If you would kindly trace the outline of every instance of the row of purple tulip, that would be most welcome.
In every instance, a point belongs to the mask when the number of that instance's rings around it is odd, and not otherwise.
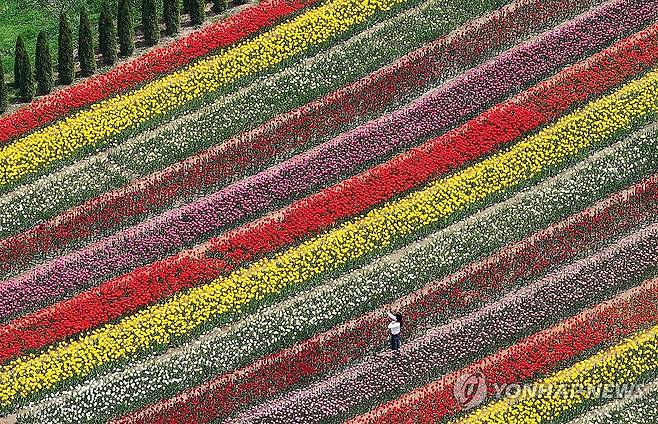
[[[323,381],[248,410],[229,422],[233,424],[262,423],[316,422],[339,416],[360,406],[376,404],[379,399],[393,397],[398,389],[415,387],[494,351],[501,346],[510,345],[523,336],[532,333],[595,303],[601,299],[631,286],[648,273],[654,272],[658,263],[658,223],[642,229],[587,258],[578,261],[556,271],[526,286],[508,293],[499,300],[463,317],[431,330],[402,348],[400,356],[388,359],[381,357],[389,352],[373,356]]]
[[[244,179],[194,203],[173,210],[43,265],[0,284],[0,319],[5,319],[85,287],[94,281],[105,279],[112,275],[128,271],[208,237],[228,227],[234,226],[343,177],[377,161],[398,150],[412,145],[455,125],[477,112],[526,85],[604,46],[658,17],[658,1],[648,1],[639,6],[631,0],[612,0],[556,28],[526,42],[469,71],[408,106],[331,140],[268,170]]]

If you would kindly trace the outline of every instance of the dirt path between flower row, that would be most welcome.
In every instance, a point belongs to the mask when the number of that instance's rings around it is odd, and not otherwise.
[[[307,298],[313,293],[321,290],[325,290],[340,283],[340,279],[334,279],[321,286],[317,286],[286,300],[267,307],[276,310],[280,310],[293,303],[303,302]],[[504,201],[493,205],[488,208],[479,211],[465,219],[454,224],[449,227],[448,234],[453,233],[465,225],[483,215],[515,203],[521,201],[515,196]],[[188,343],[186,345],[195,344],[200,344],[202,340],[206,340],[211,337],[228,332],[244,325],[254,319],[252,314],[239,321],[217,328],[195,340]],[[383,261],[394,261],[399,260],[404,253],[422,243],[422,239],[395,251],[377,260],[378,262]],[[164,353],[156,358],[148,361],[155,361],[155,364],[169,358],[183,349],[184,345],[170,348]],[[576,173],[579,167],[570,168],[563,172],[551,178],[553,180],[561,181]],[[598,202],[591,207],[592,210],[599,209],[604,207],[612,201],[609,198]],[[636,133],[640,135],[645,134],[651,131],[655,131],[658,124],[653,124]],[[602,156],[602,151],[599,151],[588,157],[588,163]],[[138,369],[144,366],[144,362],[140,362],[134,368]],[[5,420],[10,419],[17,416],[14,414],[4,418]],[[41,402],[41,405],[47,405],[51,401]],[[357,269],[350,272],[351,273],[361,272]],[[32,408],[24,408],[20,410],[26,411]],[[390,305],[383,305],[382,308],[386,308]],[[342,326],[349,325],[349,322],[341,325]],[[8,421],[12,423],[16,421]]]
[[[212,336],[228,332],[245,324],[241,321],[237,321],[229,325],[213,330],[199,339],[189,343],[201,343],[198,341]],[[298,302],[302,301],[312,294],[312,290],[319,290],[319,288],[313,288],[294,297],[271,306],[277,309],[281,309],[293,302]],[[394,261],[400,259],[406,249],[412,248],[421,242],[417,241],[403,248],[397,250],[386,256],[387,260]],[[171,347],[164,353],[158,357],[158,361],[168,358],[181,350],[183,346]],[[15,424],[17,414],[12,414],[0,419],[0,423],[4,421],[9,424]],[[207,249],[208,242],[200,245],[192,249],[199,254]],[[120,147],[116,146],[108,150],[99,154],[98,157],[106,157]],[[280,215],[280,210],[267,215],[266,217],[273,218]],[[336,280],[333,280],[323,286],[325,289],[336,284]],[[441,82],[437,86],[445,84],[459,75],[456,75],[451,78]],[[76,163],[70,167],[74,169],[83,166],[82,163]],[[468,23],[486,20],[486,15]],[[471,217],[476,217],[484,213],[484,210],[480,210]],[[456,29],[448,36],[455,36],[461,29]],[[505,202],[493,206],[490,208],[500,208]],[[174,126],[178,122],[169,122],[167,126]],[[82,161],[89,161],[94,160],[93,156]],[[525,39],[526,40],[536,37],[536,33],[534,35]],[[303,61],[306,62],[312,60],[312,58],[308,58]],[[374,31],[374,27],[367,30]],[[427,91],[423,96],[434,89]],[[459,225],[464,225],[464,222],[460,222]],[[362,36],[363,32],[356,35]],[[240,90],[246,90],[247,86]],[[248,316],[244,321],[249,320]],[[160,131],[165,128],[159,128]],[[186,119],[185,115],[182,119]],[[562,176],[561,173],[558,177]]]
[[[108,193],[118,193],[139,180],[139,185],[146,185],[174,169],[180,169],[193,165],[198,154],[194,155],[150,175],[136,175],[119,163],[109,160],[109,156],[125,148],[139,144],[153,135],[190,121],[196,121],[199,116],[216,107],[216,103],[212,103],[188,115],[177,117],[164,125],[151,130],[146,130],[136,137],[121,144],[110,148],[93,156],[86,158],[48,176],[43,177],[38,181],[54,181],[58,176],[74,174],[84,167],[92,163],[108,163],[108,167],[117,174],[129,180],[128,184],[113,190]],[[465,32],[468,28],[477,27],[490,20],[492,16],[499,15],[521,6],[526,2],[522,0],[508,4],[504,7],[467,22],[446,35],[446,40],[452,39]],[[36,267],[80,248],[81,244],[74,244],[60,251],[37,257],[36,259],[3,278],[8,279],[23,274]],[[411,100],[406,99],[393,103],[392,107],[399,108],[404,107],[410,103],[424,97],[440,86],[448,83],[459,76],[462,70],[456,69],[451,73]],[[400,15],[396,15],[358,34],[346,41],[333,46],[328,52],[332,52],[347,43],[352,43],[371,34],[394,19],[400,19]],[[50,220],[54,226],[78,211],[80,204],[60,213]],[[36,183],[22,187],[0,199],[0,204],[8,201],[9,196],[23,194],[31,187],[35,189]],[[170,209],[195,201],[205,196],[201,194],[177,202]],[[223,149],[227,144],[235,141],[235,137],[208,149],[216,152]],[[102,233],[84,241],[84,245],[88,245],[104,238],[108,234]],[[405,15],[417,13],[417,10],[425,8],[434,0],[431,0],[405,12]],[[280,73],[264,77],[257,83],[267,85],[267,82],[279,77]],[[318,58],[314,56],[305,59],[298,65],[307,67]],[[143,222],[161,214],[160,210],[145,215],[139,222]],[[238,97],[251,86],[245,86],[230,96]],[[526,42],[539,34],[532,34],[519,40],[516,44]],[[276,117],[249,132],[256,131],[276,121]],[[361,119],[351,124],[354,127],[364,124],[367,120]],[[224,186],[236,183],[250,175],[227,182]],[[287,68],[281,72],[287,74],[294,72],[294,68]],[[417,49],[386,66],[397,63],[400,59],[413,54]],[[491,57],[499,53],[499,49],[492,52]],[[284,118],[293,114],[284,113]],[[435,41],[424,44],[422,48]],[[47,183],[40,183],[41,187]],[[218,102],[227,101],[223,99]]]

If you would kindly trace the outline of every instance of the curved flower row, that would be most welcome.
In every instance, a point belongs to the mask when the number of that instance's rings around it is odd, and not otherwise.
[[[84,417],[97,417],[100,422],[125,411],[176,393],[184,388],[200,384],[212,376],[236,369],[261,355],[270,353],[326,330],[336,324],[418,289],[429,280],[441,278],[475,260],[531,233],[615,191],[655,170],[658,165],[658,141],[655,125],[647,135],[642,131],[589,157],[567,171],[482,212],[448,227],[418,243],[374,262],[341,278],[305,292],[283,303],[259,309],[256,313],[236,322],[226,329],[219,327],[194,342],[160,356],[156,356],[77,385],[75,389],[53,395],[21,411],[19,415],[40,422],[77,423]],[[411,269],[415,278],[409,278]]]
[[[605,424],[610,422],[619,423],[637,423],[642,421],[649,417],[654,417],[658,415],[658,381],[654,381],[641,385],[635,392],[622,398],[614,400],[599,407],[587,412],[571,421],[570,424]]]
[[[6,188],[34,172],[48,169],[58,162],[69,159],[78,152],[104,145],[111,138],[131,128],[136,128],[154,118],[165,115],[209,93],[222,89],[239,80],[275,67],[284,61],[293,58],[349,32],[381,13],[405,4],[403,0],[373,0],[366,2],[354,0],[330,0],[325,4],[305,12],[291,21],[283,23],[252,39],[230,48],[218,55],[199,60],[188,68],[165,76],[147,84],[135,91],[101,101],[60,121],[24,137],[0,149],[0,187]]]
[[[375,205],[479,156],[554,118],[578,101],[607,91],[617,83],[658,60],[658,24],[640,37],[625,40],[581,63],[568,68],[546,81],[506,102],[498,105],[460,127],[388,162],[292,204],[272,217],[267,217],[210,240],[209,244],[114,279],[81,295],[18,319],[0,328],[0,336],[4,341],[4,348],[0,352],[0,360],[5,360],[115,319],[185,288],[206,282],[245,263],[295,243],[304,238],[324,230],[336,222],[362,212]],[[634,42],[646,39],[651,33],[656,45]],[[445,155],[445,146],[451,146],[455,153],[451,156]],[[221,260],[206,258],[207,252]],[[198,259],[189,256],[204,255]]]
[[[654,125],[648,132],[641,131],[623,141],[594,154],[565,172],[465,220],[461,221],[390,257],[385,257],[344,277],[310,290],[283,303],[260,309],[257,313],[233,324],[225,331],[221,327],[208,333],[195,342],[187,344],[164,355],[153,357],[76,386],[74,390],[56,394],[22,411],[19,415],[40,420],[77,423],[84,417],[98,417],[102,421],[119,413],[203,382],[209,377],[243,366],[260,355],[273,352],[359,314],[397,298],[402,294],[418,289],[427,281],[442,277],[477,259],[529,234],[573,212],[573,208],[584,207],[650,172],[654,172],[658,166],[658,140]],[[414,278],[410,278],[409,269],[416,270]]]
[[[495,396],[502,388],[539,377],[568,361],[572,361],[584,352],[615,340],[655,323],[658,319],[658,278],[643,283],[549,328],[534,334],[505,349],[472,364],[465,368],[446,375],[434,382],[410,392],[365,414],[350,420],[349,424],[378,423],[437,422],[465,410],[469,405],[456,398],[456,384],[473,375],[482,377],[486,387],[482,401]]]
[[[135,59],[119,65],[106,73],[95,75],[78,84],[63,89],[34,101],[28,105],[9,115],[0,118],[0,145],[44,125],[64,117],[77,109],[136,87],[163,74],[170,72],[218,49],[229,46],[258,32],[291,14],[303,8],[313,5],[318,0],[267,0],[244,10],[221,21],[194,32],[167,45],[150,51]]]
[[[5,209],[0,217],[6,235],[41,219],[45,219],[68,205],[79,204],[88,185],[80,182],[88,181],[95,186],[108,188],[122,187],[90,200],[26,231],[0,241],[0,270],[17,270],[36,255],[52,252],[71,243],[125,224],[125,220],[143,216],[170,205],[177,200],[199,194],[252,170],[257,170],[273,159],[310,145],[319,138],[336,135],[347,125],[377,113],[396,103],[415,90],[430,85],[440,77],[454,73],[459,66],[476,64],[502,45],[526,34],[559,15],[567,15],[583,4],[572,0],[555,0],[538,3],[532,0],[521,0],[464,26],[450,36],[442,38],[371,74],[301,108],[276,117],[255,129],[158,172],[136,180],[124,186],[125,178],[109,184],[105,178],[115,170],[109,166],[105,172],[94,166],[80,170],[79,180],[61,184],[61,177],[52,175],[22,195],[11,195],[11,200],[0,201]],[[403,51],[401,31],[427,32],[419,29],[423,21],[417,18],[409,22],[391,22],[385,42],[373,42],[384,38],[380,30],[368,36],[367,48],[352,60],[343,52],[340,63],[347,67],[348,63],[359,69],[365,69],[356,62],[373,56],[373,47],[386,47],[386,52]],[[652,63],[652,46],[657,25],[617,45],[628,56],[633,55],[640,66],[629,60],[626,66],[639,72],[647,62]],[[224,101],[221,111],[213,111],[212,125],[217,129],[225,121],[237,124],[240,120],[232,115],[239,114],[246,118],[257,111],[262,114],[262,108],[232,107],[232,102]],[[176,135],[163,131],[178,144],[193,145],[191,137],[200,137],[199,131],[183,130],[178,126]],[[148,142],[154,149],[161,150],[163,133],[159,132]],[[442,21],[428,16],[434,31],[440,32]],[[335,69],[324,73],[317,69],[311,75],[331,74],[335,78],[342,74]],[[269,92],[289,95],[290,88],[270,88]],[[647,60],[641,58],[637,50],[628,48],[632,44],[647,52]],[[455,11],[439,8],[442,18],[447,19]],[[427,14],[439,5],[433,4],[417,11]],[[213,139],[222,139],[225,132],[212,131]],[[115,151],[112,162],[126,163]],[[296,91],[311,82],[291,84]],[[144,164],[139,155],[129,154],[130,158]],[[90,189],[86,196],[93,197],[99,192]],[[194,126],[206,127],[205,122],[194,121]],[[617,61],[622,51],[611,51]],[[334,49],[344,51],[345,43]],[[257,96],[260,102],[264,100],[262,94]],[[320,69],[328,69],[325,62]],[[167,158],[178,156],[171,153]],[[71,187],[76,182],[80,187]]]
[[[261,260],[224,278],[175,296],[164,303],[147,308],[114,324],[105,326],[77,340],[61,343],[38,355],[19,358],[2,367],[0,375],[0,404],[7,406],[75,377],[80,378],[105,365],[140,355],[157,347],[176,342],[273,297],[283,290],[302,289],[304,283],[338,271],[348,265],[392,248],[408,238],[444,222],[459,213],[464,213],[478,204],[529,182],[575,158],[596,145],[606,143],[650,117],[658,106],[658,73],[653,72],[628,84],[613,94],[591,104],[582,111],[564,117],[554,125],[502,152],[449,177],[439,180],[423,190],[371,211],[362,218],[352,221],[273,258]]]
[[[590,257],[578,261],[554,272],[529,285],[510,292],[498,300],[454,322],[430,329],[426,334],[405,344],[395,361],[386,360],[380,355],[372,355],[324,380],[254,407],[225,422],[229,424],[262,423],[321,422],[346,416],[356,409],[396,396],[400,387],[411,388],[484,356],[500,347],[514,342],[525,333],[532,332],[590,305],[611,292],[616,292],[637,282],[638,277],[653,271],[658,260],[658,224],[653,224],[619,241]],[[395,384],[381,384],[389,377]]]
[[[517,396],[509,397],[477,410],[458,423],[506,423],[510,422],[521,423],[552,419],[562,416],[568,418],[568,413],[575,408],[597,400],[597,393],[601,393],[602,385],[634,383],[643,376],[658,371],[658,325],[633,337],[627,338],[624,342],[609,348],[533,384],[534,387],[523,391]],[[561,391],[559,387],[568,387],[573,390]],[[535,387],[549,388],[545,390],[536,390]],[[585,388],[579,390],[574,388]]]
[[[549,267],[570,259],[579,251],[590,249],[606,237],[613,237],[658,212],[658,174],[650,179],[618,193],[602,202],[500,251],[439,282],[433,282],[418,290],[397,300],[389,308],[405,315],[405,335],[418,332],[420,322],[429,318],[435,321],[449,315],[450,309],[463,310],[474,304],[481,304],[500,291],[502,285],[506,289],[525,279],[541,274]],[[380,346],[382,338],[380,327],[382,310],[357,318],[354,322],[315,336],[294,347],[261,359],[245,368],[217,378],[180,394],[169,400],[154,404],[121,419],[120,423],[139,422],[177,423],[193,416],[208,421],[226,418],[236,410],[279,394],[290,386],[316,378],[347,363],[352,362]]]
[[[91,280],[104,278],[114,273],[128,271],[180,249],[183,245],[196,242],[203,237],[250,218],[357,170],[368,163],[445,129],[523,85],[578,57],[592,48],[601,46],[613,36],[603,8],[600,21],[588,16],[570,22],[502,54],[495,59],[471,70],[405,108],[371,122],[265,171],[247,178],[196,202],[168,212],[43,265],[0,285],[0,318],[6,318],[49,301],[86,284]],[[473,154],[466,153],[442,142],[430,147],[439,149],[434,155],[460,158],[451,160],[457,166],[465,153],[467,159],[473,159],[486,150]],[[442,158],[438,171],[445,171],[450,168],[442,164],[449,162]],[[472,140],[465,140],[463,146],[467,152]],[[518,137],[522,132],[515,132],[513,137]],[[585,41],[583,31],[589,33]],[[432,175],[431,169],[424,177]]]

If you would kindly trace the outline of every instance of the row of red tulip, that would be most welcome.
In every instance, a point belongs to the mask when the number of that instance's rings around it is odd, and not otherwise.
[[[363,212],[369,208],[490,152],[553,119],[578,102],[605,92],[621,81],[651,66],[658,57],[658,24],[644,32],[621,42],[585,61],[564,70],[554,77],[519,95],[493,108],[456,129],[368,171],[292,204],[273,217],[267,217],[211,240],[209,250],[199,258],[186,253],[139,268],[74,297],[11,322],[0,330],[5,342],[0,358],[5,360],[97,326],[165,298],[185,288],[204,283],[250,261],[298,242],[311,235],[325,230],[339,221]]]
[[[122,64],[105,73],[95,75],[77,84],[70,86],[34,101],[28,105],[0,119],[0,145],[49,123],[61,119],[76,110],[90,105],[98,101],[137,87],[151,80],[188,64],[201,57],[248,37],[303,8],[314,4],[318,0],[268,0],[246,9],[219,22],[213,24],[162,47],[157,48],[135,59]]]
[[[428,320],[440,322],[457,311],[466,310],[494,298],[499,293],[541,274],[551,267],[570,260],[581,251],[591,249],[615,234],[621,234],[658,211],[658,176],[654,176],[629,189],[611,196],[604,207],[591,207],[496,253],[439,282],[430,283],[426,287],[396,301],[393,306],[405,316],[405,334],[416,334]],[[123,418],[120,422],[165,422],[174,423],[190,416],[202,418],[209,421],[226,418],[242,408],[275,396],[292,386],[315,379],[350,362],[355,361],[379,346],[382,336],[378,324],[381,320],[381,311],[375,311],[323,334],[319,334],[293,347],[261,359],[245,368],[218,377],[200,386],[185,391],[173,398],[150,405]],[[584,339],[579,351],[589,348],[596,339]],[[612,337],[612,333],[601,336]]]

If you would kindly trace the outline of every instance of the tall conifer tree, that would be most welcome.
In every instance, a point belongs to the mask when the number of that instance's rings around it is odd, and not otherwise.
[[[68,19],[65,13],[60,15],[58,45],[58,62],[57,64],[59,81],[63,84],[67,85],[73,82],[75,75],[75,69],[73,49],[72,34]]]
[[[143,3],[142,8],[142,22],[144,35],[144,39],[147,45],[152,46],[158,43],[160,35],[160,28],[158,15],[155,0],[142,0]]]
[[[119,50],[121,56],[128,56],[132,54],[134,50],[134,30],[132,13],[130,4],[130,0],[119,0],[117,17],[118,21]]]
[[[29,60],[27,51],[22,36],[18,36],[16,42],[15,46],[14,69],[14,88],[20,89],[22,78],[22,71],[24,68],[23,61]]]
[[[95,72],[96,68],[95,48],[94,47],[93,36],[90,19],[85,9],[83,7],[80,11],[80,16],[78,40],[78,54],[82,76],[90,76]]]
[[[213,0],[213,10],[215,13],[219,13],[223,12],[228,9],[228,4],[227,0]]]
[[[165,23],[165,30],[167,35],[172,36],[177,34],[180,30],[180,11],[179,7],[178,0],[163,0],[163,15]]]
[[[35,63],[37,86],[38,93],[42,95],[50,93],[53,87],[54,80],[53,71],[53,66],[49,43],[45,31],[40,31],[37,38],[37,43]]]
[[[205,0],[188,0],[190,9],[190,18],[193,25],[198,25],[202,24],[205,19]]]
[[[114,21],[111,13],[109,4],[105,0],[101,6],[101,11],[99,19],[99,49],[103,58],[103,62],[107,65],[113,65],[117,60],[117,36]]]

